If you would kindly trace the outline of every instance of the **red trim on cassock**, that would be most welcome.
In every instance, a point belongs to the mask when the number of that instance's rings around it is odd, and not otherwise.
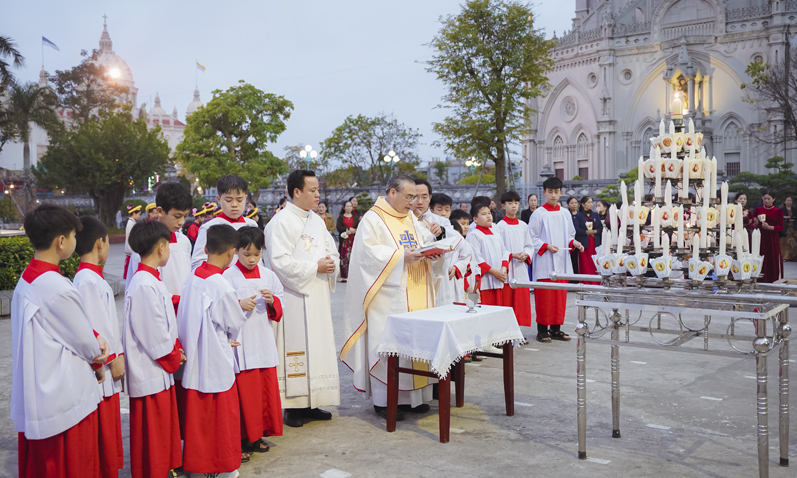
[[[241,433],[242,439],[247,439],[251,444],[264,436],[281,436],[283,432],[282,410],[279,389],[275,367],[240,371],[236,376],[236,383],[238,390],[241,420]]]
[[[269,319],[274,321],[279,322],[283,316],[283,311],[282,307],[281,302],[278,297],[273,297],[274,301],[273,304],[268,305],[267,310],[268,315]]]
[[[127,255],[125,258],[123,274],[123,279],[125,279],[126,281],[129,266],[130,262],[131,256]]]
[[[114,478],[118,477],[118,470],[124,468],[124,458],[122,438],[120,403],[120,394],[117,393],[110,397],[105,397],[98,405],[98,426],[99,430],[98,449],[100,468],[102,478]]]
[[[476,228],[476,229],[480,231],[486,235],[493,235],[493,233],[490,228],[486,228],[482,226],[477,225]]]
[[[454,266],[455,271],[455,275],[456,279],[460,279],[462,278],[462,274],[459,270],[458,267]]]
[[[240,261],[236,261],[236,265],[246,279],[258,279],[261,277],[259,268],[257,265],[250,270],[244,265]]]
[[[87,262],[80,262],[77,272],[79,272],[84,269],[87,269],[92,271],[96,273],[101,277],[104,278],[103,273],[103,267],[99,265],[92,264]]]
[[[179,425],[175,389],[172,387],[159,393],[142,397],[130,397],[130,459],[132,478],[138,478],[167,476],[169,470],[179,467],[182,463],[181,440]]]
[[[95,478],[100,477],[100,462],[98,454],[98,426],[97,411],[94,410],[77,424],[61,433],[44,439],[36,440],[28,440],[22,432],[18,433],[18,476],[22,478],[76,478],[80,477]]]
[[[573,248],[573,244],[574,240],[571,240],[568,245],[568,246],[571,250]]]
[[[185,416],[184,453],[183,470],[194,473],[223,473],[235,471],[241,466],[241,439],[239,398],[237,388],[234,384],[230,390],[218,393],[204,393],[191,389],[185,389]]]
[[[481,304],[487,305],[500,306],[511,306],[511,303],[505,303],[503,293],[503,289],[482,289],[480,296],[481,300]]]
[[[176,234],[175,232],[172,232],[170,238],[169,244],[177,243]]]
[[[239,223],[246,222],[243,216],[239,216],[238,218],[234,219],[233,219],[229,217],[223,212],[219,214],[216,217],[223,219],[231,223]]]
[[[174,309],[176,315],[178,310],[180,300],[180,296],[178,295],[172,295],[171,299]]]
[[[549,245],[546,243],[544,243],[540,248],[538,252],[538,255],[541,256],[545,253]]]
[[[481,276],[483,276],[487,275],[492,268],[488,263],[484,262],[478,264],[479,268],[480,268]]]
[[[541,325],[559,325],[563,324],[566,310],[567,296],[567,291],[563,290],[535,289],[535,304],[536,322]],[[547,279],[537,279],[541,282],[554,282]],[[567,281],[559,279],[558,283],[566,283]]]
[[[501,219],[505,222],[510,225],[517,225],[520,223],[519,222],[518,218],[510,218],[507,216],[505,216]]]
[[[544,203],[543,203],[542,207],[548,211],[552,212],[559,211],[561,207],[559,206],[561,205],[557,204],[554,206],[552,206],[546,202]]]
[[[156,279],[160,281],[161,280],[159,271],[155,268],[153,268],[147,265],[142,262],[143,263],[139,263],[136,273],[140,271],[144,271],[148,272],[153,275]]]
[[[35,259],[33,258],[22,274],[21,278],[30,284],[43,273],[52,271],[60,273],[59,265]]]
[[[501,267],[504,268],[508,269],[509,265],[509,261],[505,261],[507,260],[503,261],[502,262]],[[511,261],[511,254],[509,260]]]
[[[164,356],[157,359],[156,360],[161,367],[168,373],[172,373],[176,372],[180,365],[181,353],[182,347],[178,339],[176,339],[174,347],[172,351],[168,354]]]
[[[215,266],[203,261],[203,263],[196,269],[194,274],[202,279],[206,279],[211,276],[215,274],[221,274],[224,270],[222,268]]]

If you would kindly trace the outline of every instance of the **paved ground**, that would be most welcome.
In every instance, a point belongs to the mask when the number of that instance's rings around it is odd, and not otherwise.
[[[434,413],[400,422],[395,433],[384,432],[385,422],[374,415],[372,406],[351,387],[351,373],[341,365],[342,405],[332,409],[332,422],[315,422],[298,429],[286,428],[284,436],[272,438],[273,449],[241,467],[241,477],[438,477],[493,476],[520,477],[542,475],[548,477],[757,477],[755,364],[752,358],[721,358],[628,348],[621,348],[622,418],[622,439],[611,439],[611,420],[609,347],[597,344],[588,348],[588,455],[593,461],[577,460],[575,343],[532,344],[516,351],[516,416],[505,417],[500,360],[487,359],[479,365],[467,365],[466,406],[452,409],[452,441],[444,445],[438,442],[438,420]],[[16,477],[16,435],[7,414],[11,379],[9,338],[11,321],[1,320],[0,335],[7,345],[0,353],[0,445],[0,477]],[[792,418],[790,445],[792,468],[778,467],[777,416],[777,366],[772,364],[769,371],[770,415],[770,460],[772,477],[797,477],[797,418]],[[343,341],[342,311],[346,285],[342,283],[332,300],[338,348]],[[114,244],[108,271],[121,276],[123,249]],[[574,307],[569,309],[564,330],[571,331],[576,321]],[[797,415],[797,393],[792,393],[790,404],[793,416]],[[796,263],[787,266],[788,277],[797,277]],[[123,415],[123,430],[128,430],[127,416]],[[533,338],[533,330],[525,329],[526,337]],[[121,317],[122,297],[116,299]],[[120,476],[130,477],[128,466]]]

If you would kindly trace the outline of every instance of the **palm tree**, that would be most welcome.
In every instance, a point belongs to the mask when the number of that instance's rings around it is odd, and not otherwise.
[[[32,185],[30,153],[30,140],[31,124],[39,126],[45,129],[60,124],[54,110],[55,104],[55,95],[49,87],[42,87],[32,81],[21,85],[13,84],[8,92],[6,108],[3,115],[12,125],[17,134],[17,139],[23,142],[23,157],[25,188],[25,213],[30,210],[34,202]]]
[[[0,36],[0,93],[4,87],[7,87],[15,83],[14,75],[9,71],[11,66],[18,68],[24,66],[25,59],[16,48],[16,46],[13,42],[10,37]],[[10,60],[6,57],[11,57]],[[12,62],[9,65],[9,60]]]

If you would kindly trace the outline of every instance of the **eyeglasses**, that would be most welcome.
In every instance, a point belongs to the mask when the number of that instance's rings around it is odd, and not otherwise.
[[[421,198],[417,195],[413,196],[405,195],[402,194],[398,191],[394,189],[391,190],[396,191],[399,195],[400,195],[405,198],[405,200],[409,203],[411,203],[419,200]]]

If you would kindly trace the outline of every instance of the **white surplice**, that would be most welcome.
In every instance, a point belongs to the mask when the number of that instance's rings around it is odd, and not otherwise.
[[[508,266],[508,262],[510,258],[510,254],[504,245],[503,240],[493,225],[489,230],[493,234],[487,234],[479,227],[474,228],[467,236],[467,241],[472,245],[474,261],[477,267],[475,273],[482,275],[480,290],[495,289],[503,289],[504,284],[491,274],[486,273],[490,268],[501,269],[502,266]]]
[[[286,397],[285,367],[277,367],[281,398],[283,408],[312,408],[340,405],[340,388],[331,311],[330,291],[334,291],[339,271],[339,254],[331,235],[327,233],[325,224],[323,236],[315,238],[302,238],[308,220],[324,222],[318,215],[302,209],[289,201],[283,210],[272,217],[265,229],[266,254],[272,271],[276,274],[284,289],[283,319],[277,324],[277,346],[280,362],[285,363],[285,346],[284,325],[286,321],[304,321],[306,326],[307,377],[309,381],[309,396]],[[335,270],[327,275],[317,273],[318,261],[327,256],[335,262]],[[312,259],[297,259],[295,253],[298,244],[308,244],[307,240],[313,247],[307,252]]]
[[[235,361],[230,339],[236,338],[248,317],[241,308],[235,288],[221,275],[221,269],[204,263],[195,270],[184,285],[177,316],[178,335],[186,357],[182,372],[181,383],[184,388],[209,394],[225,392],[231,389],[235,382]]]
[[[259,278],[247,278],[241,269],[242,265],[238,262],[224,271],[223,276],[232,286],[236,291],[239,300],[250,298],[256,294],[257,307],[250,313],[250,317],[241,328],[238,337],[234,339],[242,345],[234,348],[234,352],[239,370],[247,370],[276,367],[279,363],[276,342],[275,331],[278,321],[272,321],[269,317],[269,307],[259,292],[262,289],[270,289],[274,298],[274,310],[278,313],[284,313],[283,309],[284,297],[283,288],[276,275],[270,270],[258,264],[255,269],[258,273]]]
[[[106,339],[110,347],[110,358],[116,356],[120,360],[124,360],[122,356],[121,336],[114,294],[112,288],[100,274],[89,268],[81,268],[74,276],[73,283],[79,292],[89,319],[94,330]],[[105,381],[98,385],[100,390],[104,397],[110,397],[121,391],[121,380],[114,382],[110,370],[110,365],[105,365]]]
[[[435,293],[435,306],[447,305],[452,304],[455,300],[455,280],[449,280],[447,274],[448,269],[455,264],[455,259],[457,255],[456,251],[444,255],[444,262],[445,274],[438,283]],[[432,234],[425,222],[431,224],[438,224],[445,233],[444,238],[456,237],[457,238],[461,237],[453,227],[449,219],[433,213],[428,209],[418,220],[421,229],[429,233],[424,235],[424,241],[434,242],[437,238]],[[460,243],[465,241],[459,241]]]
[[[77,424],[96,409],[102,398],[90,364],[101,352],[77,289],[58,272],[52,270],[39,274],[28,284],[25,273],[18,282],[12,298],[11,327],[12,386],[10,405],[10,417],[14,422],[14,431],[24,433],[29,440],[44,439],[61,433]]]
[[[137,222],[131,218],[128,218],[125,229],[125,255],[129,256],[133,254],[132,248],[129,245],[129,238],[130,232]]]
[[[465,303],[465,299],[466,279],[471,285],[473,282],[473,269],[471,265],[473,260],[473,250],[470,244],[463,238],[452,253],[446,255],[446,260],[451,255],[451,263],[457,270],[457,274],[451,282],[453,283],[453,302],[458,303]],[[449,267],[447,261],[446,274]]]
[[[169,389],[174,383],[173,376],[162,368],[157,359],[164,357],[173,351],[178,333],[171,293],[167,290],[166,285],[150,272],[143,270],[136,272],[125,294],[125,310],[122,329],[122,345],[125,355],[126,372],[124,379],[124,389],[130,397],[141,397],[158,393]]]
[[[192,256],[190,240],[180,231],[172,233],[173,242],[169,244],[170,252],[170,256],[166,266],[157,268],[161,275],[161,279],[169,291],[174,295],[180,295],[182,288],[191,272],[191,260]],[[126,286],[128,288],[134,274],[137,270],[140,262],[140,255],[134,252],[132,252],[127,272]]]
[[[380,359],[376,352],[388,316],[409,311],[408,276],[408,266],[404,261],[405,248],[424,247],[426,235],[417,233],[425,230],[413,214],[398,213],[381,196],[372,209],[365,214],[359,224],[352,252],[344,313],[347,334],[349,339],[341,352],[341,360],[354,371],[354,387],[365,394],[367,398],[372,397],[375,406],[386,406],[387,396],[387,362]],[[399,374],[399,403],[417,406],[431,399],[431,387],[416,388],[413,375]],[[443,274],[444,260],[432,261],[425,259],[420,262],[420,272],[425,280],[426,290],[425,306],[416,310],[434,307],[434,285]],[[401,357],[399,363],[401,367],[413,368],[412,361]],[[391,230],[383,216],[393,225],[395,232]]]
[[[232,220],[222,213],[216,217],[205,221],[198,231],[191,259],[191,269],[193,270],[200,266],[203,262],[207,260],[207,255],[205,248],[207,241],[207,229],[213,225],[228,224],[237,230],[245,226],[250,226],[257,227],[257,222],[251,219],[241,216],[236,220]],[[232,265],[236,259],[235,256],[229,265]]]
[[[573,272],[569,248],[575,237],[575,230],[571,213],[566,209],[558,205],[554,208],[546,203],[536,209],[530,219],[528,227],[529,233],[532,240],[534,253],[534,263],[532,280],[549,279],[551,272],[572,274]],[[554,254],[546,249],[540,256],[540,250],[549,244],[559,247],[559,251]]]
[[[516,219],[517,224],[509,224],[507,221],[508,217],[504,217],[493,226],[497,231],[502,239],[505,247],[510,254],[519,253],[526,253],[529,257],[529,262],[523,262],[514,258],[510,261],[508,271],[508,280],[516,279],[520,281],[529,281],[528,269],[530,262],[533,258],[534,252],[533,243],[529,234],[527,224]]]

